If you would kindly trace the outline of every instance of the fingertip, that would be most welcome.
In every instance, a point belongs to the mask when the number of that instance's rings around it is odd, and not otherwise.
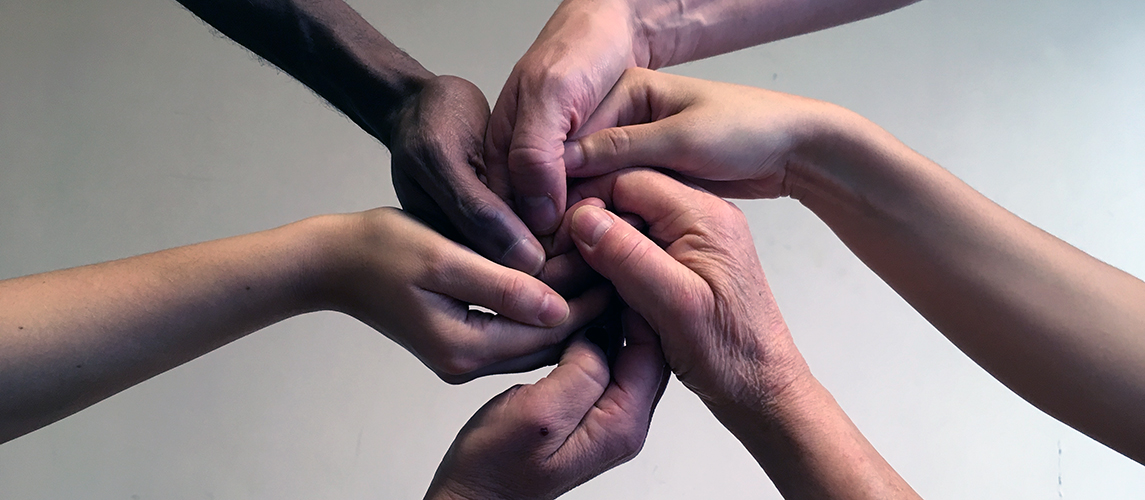
[[[556,228],[559,222],[561,212],[555,199],[547,194],[539,196],[519,196],[516,201],[519,214],[528,227],[536,234],[543,235],[551,234]]]
[[[564,151],[563,160],[565,165],[566,175],[575,176],[578,174],[578,170],[584,166],[585,162],[584,149],[579,140],[564,142]]]
[[[570,232],[575,240],[591,248],[601,241],[604,235],[613,225],[614,221],[610,214],[605,210],[590,204],[585,204],[576,210],[571,219]]]
[[[545,263],[545,251],[537,240],[531,236],[526,236],[510,246],[505,252],[500,260],[503,265],[516,269],[534,276],[541,271]]]
[[[539,308],[538,320],[545,326],[554,327],[563,323],[569,318],[571,311],[567,302],[561,297],[555,293],[546,293]]]

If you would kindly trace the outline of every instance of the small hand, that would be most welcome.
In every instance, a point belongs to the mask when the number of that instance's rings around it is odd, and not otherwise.
[[[565,147],[564,166],[571,177],[589,177],[632,166],[649,166],[671,169],[690,177],[698,184],[722,196],[749,198],[772,198],[789,194],[784,184],[785,176],[806,138],[814,132],[815,119],[834,109],[826,103],[757,88],[702,80],[640,69],[627,71],[585,124]]]
[[[324,273],[319,295],[328,298],[328,307],[347,313],[372,326],[406,348],[448,383],[459,383],[489,374],[532,370],[556,360],[564,340],[579,327],[589,322],[607,307],[611,293],[606,285],[598,286],[568,302],[537,278],[496,264],[447,239],[398,210],[385,208],[355,214],[328,216],[336,232],[328,245],[332,258]],[[470,303],[493,310],[497,315],[469,309]]]
[[[644,317],[660,336],[667,360],[682,382],[710,405],[764,401],[807,372],[767,284],[743,215],[735,206],[711,194],[683,184],[657,171],[633,168],[588,181],[570,191],[570,199],[598,197],[615,211],[640,216],[648,226],[648,237],[599,204],[583,203],[566,216],[574,241],[587,263],[613,283],[623,300]]]
[[[640,42],[634,13],[626,0],[581,1],[571,0],[560,5],[530,48],[513,69],[492,111],[485,143],[488,184],[492,190],[506,200],[511,200],[524,221],[537,235],[547,235],[555,230],[564,212],[566,189],[563,159],[563,143],[569,135],[576,132],[627,68],[647,63],[647,48]]]
[[[545,254],[538,241],[506,203],[486,187],[481,178],[486,168],[482,158],[483,139],[489,114],[488,104],[483,94],[471,82],[451,76],[438,76],[425,81],[419,92],[409,97],[396,117],[389,143],[392,156],[392,176],[397,195],[405,209],[442,233],[466,244],[494,261],[530,274],[539,273],[545,261]]]
[[[441,499],[551,499],[635,456],[642,447],[654,408],[666,384],[668,373],[656,336],[642,318],[629,309],[622,315],[626,344],[621,350],[611,374],[602,352],[580,335],[571,343],[551,373],[533,385],[516,386],[494,398],[478,411],[462,429],[440,465],[426,498]]]

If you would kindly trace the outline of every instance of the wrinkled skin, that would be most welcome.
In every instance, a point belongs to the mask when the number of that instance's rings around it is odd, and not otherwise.
[[[604,0],[592,2],[564,2],[553,15],[530,48],[514,67],[493,109],[486,137],[485,160],[489,169],[487,175],[490,188],[504,199],[512,202],[518,214],[537,235],[551,234],[560,223],[565,207],[566,186],[563,159],[564,141],[581,126],[627,68],[647,64],[647,47],[642,47],[636,35],[634,13],[623,0]]]
[[[535,384],[515,386],[494,398],[481,408],[462,429],[439,467],[426,498],[441,499],[551,499],[635,456],[643,446],[653,411],[664,389],[669,374],[656,336],[640,316],[629,310],[623,314],[623,328],[626,341],[611,371],[602,351],[582,336],[575,338],[551,373]]]

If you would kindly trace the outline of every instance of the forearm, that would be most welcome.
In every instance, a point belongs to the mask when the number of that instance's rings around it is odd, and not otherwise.
[[[874,16],[914,3],[919,0],[835,0],[821,1],[787,0],[629,0],[637,20],[637,29],[648,46],[649,62],[648,68],[655,69],[704,58],[768,42],[816,31]]]
[[[177,0],[216,29],[293,76],[339,109],[361,127],[388,145],[396,113],[410,96],[415,95],[424,81],[434,75],[386,39],[342,0]]]
[[[0,281],[0,442],[7,441],[74,413],[124,389],[279,320],[320,306],[311,293],[319,259],[316,242],[321,241],[310,232],[314,219],[272,230],[174,249],[111,262]]]
[[[881,456],[854,425],[828,392],[803,366],[805,371],[776,395],[722,407],[709,406],[718,419],[742,442],[787,499],[870,499],[919,498],[913,490]]]
[[[787,188],[826,223],[864,261],[956,345],[1015,392],[1048,413],[1141,462],[1145,454],[1145,342],[1145,282],[1101,262],[1016,217],[870,123],[848,112],[803,155],[797,155],[789,168]]]

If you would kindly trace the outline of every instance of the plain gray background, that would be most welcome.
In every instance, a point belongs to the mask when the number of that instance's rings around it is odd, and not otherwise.
[[[36,1],[0,0],[0,279],[74,266],[273,227],[312,215],[396,204],[384,148],[298,83],[216,34],[171,0]],[[930,0],[880,18],[679,67],[672,72],[781,90],[839,103],[867,116],[1010,210],[1090,253],[1139,277],[1145,268],[1145,1]],[[458,387],[445,385],[395,344],[348,317],[324,312],[288,320],[132,388],[59,423],[0,446],[0,499],[202,499],[419,498],[455,433],[481,404],[513,383],[534,381],[544,373],[491,377]],[[1145,469],[1055,421],[1006,390],[960,353],[856,259],[809,212],[790,200],[743,202],[763,264],[798,344],[815,372],[877,448],[925,498],[1145,498]],[[567,498],[777,498],[777,493],[751,458],[687,390],[673,380],[660,406],[641,456],[570,493]],[[432,71],[464,76],[495,98],[508,73],[557,4],[551,0],[354,0],[356,9]]]

